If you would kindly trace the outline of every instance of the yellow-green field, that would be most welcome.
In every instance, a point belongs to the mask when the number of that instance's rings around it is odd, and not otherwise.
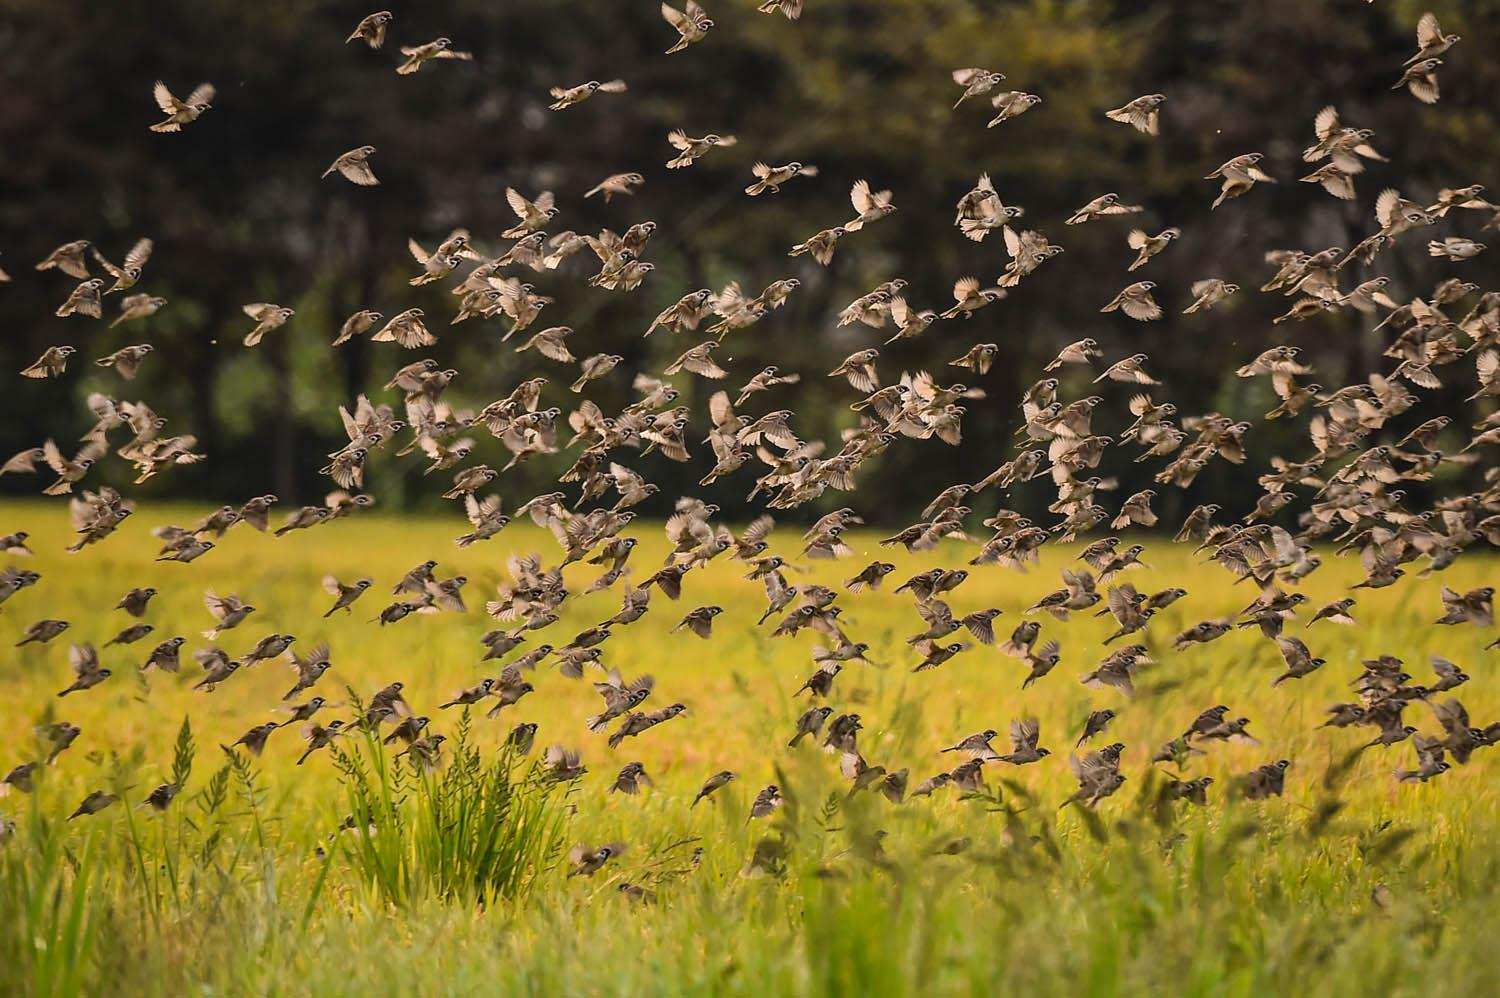
[[[462,520],[365,516],[277,539],[237,526],[210,555],[191,565],[154,564],[150,526],[191,521],[202,510],[145,506],[107,542],[71,557],[60,506],[0,506],[0,531],[30,530],[40,582],[0,608],[0,700],[7,708],[0,772],[35,755],[30,728],[49,716],[80,724],[83,735],[43,776],[34,794],[0,798],[0,815],[17,826],[0,850],[0,959],[7,993],[500,993],[981,993],[1003,985],[1033,993],[1354,993],[1368,990],[1480,994],[1493,988],[1494,913],[1500,909],[1500,751],[1485,751],[1428,784],[1397,784],[1390,771],[1415,761],[1410,746],[1367,751],[1347,770],[1339,764],[1372,730],[1316,730],[1327,705],[1349,698],[1361,658],[1394,653],[1422,683],[1432,653],[1458,661],[1474,678],[1455,692],[1478,724],[1500,719],[1495,634],[1473,626],[1435,627],[1441,585],[1466,589],[1495,580],[1495,560],[1469,555],[1441,575],[1358,595],[1357,628],[1290,625],[1329,665],[1307,679],[1270,688],[1281,665],[1275,646],[1250,629],[1178,655],[1169,640],[1190,623],[1239,611],[1256,594],[1163,540],[1149,540],[1139,589],[1183,585],[1191,594],[1159,616],[1146,637],[1156,656],[1133,699],[1078,683],[1100,658],[1105,619],[1043,620],[1043,637],[1062,641],[1063,664],[1024,693],[1022,664],[982,645],[921,675],[903,637],[922,629],[911,599],[888,591],[916,569],[967,562],[974,548],[951,544],[922,556],[892,556],[870,533],[854,538],[858,556],[836,563],[798,561],[793,580],[838,585],[877,555],[899,564],[884,592],[841,597],[847,629],[880,666],[846,668],[829,702],[864,717],[860,746],[869,763],[911,771],[912,785],[955,762],[938,751],[969,733],[1035,714],[1052,756],[1033,766],[986,766],[993,798],[961,800],[951,789],[897,806],[869,792],[847,798],[835,755],[784,746],[807,699],[790,695],[811,670],[812,633],[774,640],[756,625],[765,597],[727,557],[689,575],[679,603],[653,592],[651,612],[604,644],[604,660],[627,675],[654,674],[653,707],[681,700],[687,713],[612,750],[583,724],[600,703],[589,682],[567,679],[545,664],[531,678],[537,691],[493,721],[475,713],[472,736],[487,761],[516,720],[538,722],[537,744],[577,747],[589,772],[574,786],[536,804],[563,823],[562,846],[624,841],[627,853],[593,877],[571,877],[557,855],[512,899],[412,887],[398,897],[375,883],[353,832],[337,833],[351,800],[328,751],[294,766],[303,745],[294,726],[278,731],[251,770],[224,774],[220,746],[267,719],[293,680],[284,663],[261,663],[208,694],[192,692],[207,589],[240,595],[260,611],[219,643],[235,655],[272,630],[331,645],[333,666],[316,690],[340,702],[401,679],[407,701],[453,737],[460,713],[436,705],[497,668],[479,661],[489,599],[511,553],[560,557],[551,536],[526,524],[464,551],[453,546]],[[1250,718],[1260,745],[1214,744],[1188,771],[1216,777],[1207,807],[1154,808],[1150,755],[1216,702]],[[1089,708],[1120,711],[1106,739],[1125,742],[1125,788],[1090,814],[1060,805],[1075,787],[1065,761]],[[1001,607],[997,631],[1007,635],[1077,554],[1059,547],[1027,574],[984,566],[951,596],[955,612]],[[101,653],[115,674],[101,686],[63,700],[69,641],[102,643],[133,620],[111,607],[130,586],[161,589],[145,618],[157,631],[141,643]],[[388,628],[370,623],[401,573],[431,557],[442,575],[467,574],[469,613],[414,616]],[[186,716],[197,748],[191,778],[164,815],[136,805],[171,775],[175,741]],[[559,624],[531,640],[559,644],[617,609],[620,589],[567,601]],[[1234,777],[1280,757],[1293,760],[1284,799],[1238,801]],[[1325,568],[1301,585],[1314,607],[1345,594],[1359,566],[1325,551]],[[353,613],[325,619],[324,573],[377,580]],[[182,673],[135,675],[156,640],[186,635]],[[654,572],[665,552],[660,526],[636,524],[635,578]],[[73,628],[49,645],[11,650],[26,625],[45,616],[70,620]],[[656,783],[636,798],[606,792],[620,766],[638,759]],[[723,605],[712,640],[670,630],[689,608]],[[789,803],[774,818],[747,822],[749,800],[769,782],[781,782]],[[89,790],[118,788],[129,806],[63,821]],[[767,837],[785,847],[783,875],[751,874],[750,854]],[[727,767],[740,778],[706,805],[687,806],[706,775]],[[403,776],[406,818],[442,787]],[[771,549],[792,558],[799,530],[778,528]],[[656,903],[637,903],[617,890],[623,881],[651,888]],[[570,567],[569,587],[580,592],[598,568]],[[1436,732],[1430,710],[1415,704],[1407,720]]]

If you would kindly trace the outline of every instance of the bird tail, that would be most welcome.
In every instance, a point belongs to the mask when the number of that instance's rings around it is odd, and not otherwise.
[[[982,242],[991,230],[980,221],[975,219],[965,218],[959,222],[959,228],[964,235],[973,241]]]

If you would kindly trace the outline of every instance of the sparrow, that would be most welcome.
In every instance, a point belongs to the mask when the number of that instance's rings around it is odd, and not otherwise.
[[[1308,622],[1306,626],[1310,627],[1322,620],[1351,627],[1355,624],[1355,618],[1350,617],[1349,611],[1355,606],[1355,600],[1349,599],[1340,599],[1328,604],[1319,609]]]
[[[942,313],[940,317],[946,319],[961,317],[968,319],[978,310],[1007,296],[1008,292],[1000,287],[981,288],[979,280],[971,276],[958,280],[954,285],[952,291],[956,304]]]
[[[1132,100],[1118,108],[1106,112],[1106,117],[1113,121],[1128,124],[1143,133],[1153,136],[1159,135],[1159,115],[1161,106],[1167,98],[1161,94],[1148,94]]]
[[[1391,86],[1390,90],[1398,90],[1404,87],[1421,102],[1427,104],[1435,104],[1440,98],[1440,89],[1436,73],[1437,69],[1443,64],[1443,60],[1436,58],[1426,58],[1405,67],[1401,77]]]
[[[1491,627],[1494,621],[1493,604],[1495,588],[1486,586],[1474,589],[1462,594],[1446,587],[1439,592],[1445,613],[1434,622],[1440,625],[1454,625],[1466,623],[1473,623],[1481,627]]]
[[[993,128],[1007,121],[1020,116],[1042,102],[1040,95],[1019,91],[1007,91],[995,94],[990,100],[997,113],[987,124],[987,128]]]
[[[504,744],[507,749],[518,755],[528,755],[533,745],[538,725],[532,722],[522,722],[513,727],[507,735]]]
[[[640,186],[644,184],[645,178],[641,174],[633,172],[610,175],[585,193],[585,199],[590,198],[597,194],[602,194],[605,202],[609,203],[614,195],[633,195]]]
[[[141,344],[124,347],[95,361],[96,366],[105,368],[112,367],[123,377],[128,380],[133,380],[145,359],[154,349],[151,344]]]
[[[1308,175],[1299,178],[1299,182],[1320,184],[1326,192],[1341,200],[1352,201],[1356,195],[1353,174],[1347,171],[1336,161],[1321,166]]]
[[[880,220],[896,211],[890,190],[872,191],[868,180],[861,179],[855,182],[850,191],[850,199],[856,213],[856,217],[842,226],[845,233],[860,231],[867,223]]]
[[[1011,722],[1009,734],[1012,745],[1012,752],[998,756],[996,760],[1017,765],[1023,765],[1039,761],[1051,754],[1049,749],[1038,747],[1040,724],[1035,718],[1027,718]]]
[[[951,75],[954,83],[963,88],[963,92],[953,106],[955,110],[965,101],[972,97],[986,96],[1006,79],[1005,74],[980,68],[965,68],[952,71]]]
[[[1262,153],[1255,152],[1237,156],[1226,162],[1204,178],[1208,180],[1220,179],[1222,181],[1220,194],[1211,206],[1211,210],[1215,209],[1225,201],[1239,196],[1247,192],[1258,182],[1275,183],[1275,179],[1263,171],[1258,164],[1265,158]]]
[[[173,783],[166,783],[158,786],[142,801],[139,807],[149,806],[159,812],[165,811],[170,805],[180,791],[180,785]]]
[[[1126,270],[1133,272],[1143,266],[1153,257],[1164,251],[1172,241],[1181,236],[1181,231],[1175,227],[1166,229],[1154,236],[1149,236],[1141,229],[1132,230],[1128,236],[1127,241],[1130,248],[1138,251],[1137,257]]]
[[[607,93],[622,93],[628,89],[624,80],[616,79],[606,82],[590,81],[572,88],[553,87],[549,92],[555,101],[549,106],[549,110],[558,111],[575,106],[600,92]]]
[[[375,146],[365,145],[339,155],[323,173],[320,178],[326,178],[336,171],[352,183],[361,186],[375,186],[379,184],[369,164],[369,159],[376,151]]]
[[[257,609],[242,601],[238,597],[231,595],[221,597],[212,590],[206,590],[204,597],[204,602],[207,609],[217,622],[213,628],[203,632],[203,636],[211,641],[216,641],[223,632],[235,628]]]
[[[340,346],[359,336],[363,335],[382,321],[383,317],[381,312],[370,310],[360,310],[349,316],[342,325],[336,338],[331,342],[331,346]]]
[[[19,372],[24,377],[37,380],[61,376],[65,371],[70,357],[76,352],[76,348],[69,346],[54,346],[49,348],[34,362]]]
[[[749,813],[749,820],[765,817],[773,812],[782,805],[783,801],[780,789],[776,784],[770,784],[758,793],[752,803]]]
[[[73,290],[65,301],[54,313],[59,317],[66,317],[78,314],[97,319],[102,317],[101,304],[103,281],[97,278],[92,278],[82,282]]]
[[[665,51],[667,55],[682,51],[690,45],[702,40],[715,23],[695,0],[687,0],[684,10],[679,10],[664,2],[660,6],[661,15],[679,34],[679,40]]]
[[[802,242],[793,246],[788,255],[793,257],[805,255],[809,255],[819,264],[826,267],[832,262],[838,242],[849,231],[843,226],[835,226],[820,231]]]
[[[92,815],[100,812],[117,802],[119,798],[117,794],[96,790],[89,793],[69,816],[70,821],[78,817]]]
[[[1121,204],[1118,194],[1110,192],[1093,199],[1075,212],[1066,220],[1066,224],[1073,225],[1082,224],[1104,216],[1135,213],[1141,212],[1144,207]]]
[[[1428,243],[1428,254],[1435,257],[1443,257],[1453,261],[1462,261],[1472,259],[1477,256],[1485,250],[1485,244],[1461,237],[1449,236],[1442,240],[1433,240]]]
[[[196,121],[205,111],[211,108],[216,91],[212,83],[201,83],[191,92],[185,101],[175,97],[162,81],[158,80],[153,84],[153,96],[161,112],[167,115],[166,119],[149,127],[151,131],[159,133],[175,133],[181,131],[182,126]]]
[[[297,766],[303,765],[311,754],[330,745],[335,738],[343,732],[344,722],[339,719],[334,719],[326,726],[319,725],[314,722],[309,722],[305,735],[308,747],[297,760]]]
[[[643,764],[639,762],[630,762],[621,768],[609,790],[610,793],[622,793],[628,796],[633,796],[638,794],[642,785],[652,786],[653,782],[646,772]]]
[[[32,643],[45,644],[59,636],[71,626],[68,621],[56,619],[43,619],[32,624],[27,627],[20,641],[14,645],[18,648]]]
[[[970,369],[981,375],[987,374],[999,353],[999,346],[994,343],[981,343],[974,346],[963,355],[949,362],[949,366],[953,366]]]
[[[109,324],[111,329],[125,322],[149,317],[155,314],[168,302],[165,298],[143,294],[136,294],[123,297],[120,301],[120,315]]]
[[[1262,799],[1272,796],[1281,796],[1283,790],[1286,772],[1291,764],[1289,760],[1284,759],[1260,767],[1241,779],[1241,790],[1247,799]]]
[[[780,11],[787,20],[797,20],[803,12],[805,0],[760,0],[757,10],[761,13],[774,14]]]
[[[0,789],[8,793],[10,789],[18,790],[23,793],[31,793],[35,785],[35,777],[41,769],[41,762],[27,762],[15,766],[0,779]]]
[[[242,307],[242,311],[256,322],[256,326],[243,337],[243,344],[247,347],[253,347],[258,345],[267,333],[284,325],[296,313],[293,309],[269,303],[252,303]]]
[[[616,842],[594,847],[579,845],[574,847],[569,853],[568,859],[571,865],[568,876],[591,876],[604,867],[609,860],[622,854],[625,849],[624,844]]]
[[[1444,34],[1435,15],[1429,11],[1420,16],[1416,31],[1418,51],[1402,64],[1408,65],[1437,57],[1444,54],[1462,39],[1458,34]]]
[[[439,704],[439,709],[447,709],[457,706],[471,705],[479,702],[491,695],[496,685],[496,679],[487,677],[479,683],[466,688],[460,691],[447,701]]]
[[[278,659],[297,640],[293,635],[273,633],[260,639],[250,651],[246,653],[241,663],[245,668],[262,661]]]
[[[1128,286],[1120,292],[1105,306],[1099,311],[1103,312],[1122,311],[1131,318],[1140,321],[1148,321],[1161,318],[1163,312],[1151,294],[1156,284],[1150,281],[1141,281]]]
[[[782,166],[773,167],[761,162],[756,162],[752,168],[752,174],[758,179],[744,190],[747,195],[757,196],[769,190],[772,194],[779,193],[781,185],[798,176],[816,176],[818,171],[817,167],[794,161]]]
[[[684,628],[688,629],[701,638],[706,639],[711,638],[713,620],[719,614],[723,612],[723,608],[718,606],[702,606],[690,612],[672,629],[673,633]]]
[[[407,58],[395,70],[400,75],[410,75],[419,71],[422,65],[431,60],[449,60],[472,61],[473,57],[471,52],[453,50],[451,40],[446,37],[439,37],[430,42],[415,46],[402,46],[399,53]]]
[[[115,283],[102,294],[106,295],[119,291],[129,290],[137,283],[154,247],[153,241],[148,238],[141,238],[132,247],[124,259],[121,266],[117,267],[101,254],[96,247],[90,247],[90,252],[103,269],[115,279]]]
[[[141,667],[142,672],[154,667],[164,672],[175,673],[180,670],[180,650],[186,639],[179,636],[160,643],[152,651]]]
[[[155,628],[152,624],[140,623],[123,629],[105,643],[103,647],[107,648],[116,645],[123,645],[135,643],[150,634]]]
[[[1393,774],[1397,781],[1402,783],[1419,782],[1424,783],[1449,770],[1451,766],[1444,758],[1446,749],[1444,740],[1417,733],[1412,739],[1418,757],[1417,768],[1413,770],[1396,769]]]
[[[1075,748],[1080,747],[1086,741],[1105,730],[1116,716],[1116,711],[1107,708],[1091,711],[1086,718],[1082,732],[1075,744]]]
[[[414,715],[403,719],[382,740],[382,744],[388,745],[400,740],[408,746],[416,742],[428,725],[430,720],[426,715]]]
[[[223,747],[226,752],[230,752],[235,748],[242,746],[255,756],[260,756],[270,735],[282,725],[272,721],[257,725],[249,729],[238,739],[229,745]]]
[[[70,664],[75,676],[74,682],[56,695],[59,699],[72,693],[86,690],[103,682],[112,674],[112,670],[100,666],[97,653],[92,645],[87,643],[70,647],[69,656]]]
[[[48,256],[34,266],[37,271],[56,269],[78,280],[87,280],[90,276],[88,269],[86,253],[92,244],[87,240],[76,240],[62,245],[53,250]]]
[[[394,20],[394,15],[389,11],[378,11],[363,18],[346,40],[346,44],[359,40],[363,41],[373,50],[379,50],[384,43],[387,27]]]
[[[668,133],[667,140],[680,153],[665,164],[668,169],[679,169],[688,167],[715,148],[737,145],[737,136],[709,133],[697,138],[690,137],[679,128]]]

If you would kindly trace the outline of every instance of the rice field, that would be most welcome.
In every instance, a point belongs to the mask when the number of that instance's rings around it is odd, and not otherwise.
[[[454,547],[461,520],[364,514],[278,539],[238,526],[195,564],[155,564],[150,526],[190,521],[204,510],[146,503],[113,539],[72,557],[60,505],[5,503],[0,528],[29,530],[41,581],[0,607],[0,699],[7,707],[0,772],[35,756],[34,725],[67,719],[83,733],[38,779],[34,793],[0,797],[8,837],[0,847],[0,955],[5,993],[723,994],[972,994],[1004,988],[1039,994],[1485,993],[1493,990],[1494,911],[1500,910],[1500,754],[1486,751],[1426,784],[1398,784],[1391,771],[1415,762],[1409,744],[1351,755],[1371,729],[1317,730],[1328,705],[1347,699],[1361,659],[1393,653],[1422,681],[1434,653],[1458,662],[1474,678],[1455,692],[1478,724],[1500,719],[1495,634],[1470,625],[1438,628],[1439,590],[1494,583],[1496,561],[1471,554],[1440,575],[1357,595],[1356,627],[1288,625],[1329,663],[1310,677],[1271,688],[1282,664],[1274,645],[1252,629],[1176,654],[1170,638],[1191,623],[1238,612],[1256,593],[1157,537],[1131,580],[1143,591],[1179,584],[1190,594],[1158,616],[1144,639],[1155,655],[1133,698],[1078,683],[1102,656],[1109,618],[1043,619],[1042,637],[1062,642],[1062,664],[1023,692],[1023,664],[982,645],[922,674],[905,639],[923,626],[896,582],[925,567],[963,564],[973,550],[951,542],[924,555],[893,554],[864,532],[843,562],[796,561],[791,580],[838,586],[876,556],[899,565],[883,591],[840,599],[851,638],[869,643],[872,665],[845,668],[828,703],[861,714],[864,757],[917,782],[954,763],[939,751],[969,733],[1035,715],[1051,756],[1032,766],[986,766],[990,793],[965,797],[950,788],[899,805],[850,785],[811,739],[790,750],[816,634],[771,639],[761,589],[727,556],[688,576],[679,603],[654,592],[649,613],[603,645],[607,665],[657,680],[650,707],[681,701],[685,714],[613,749],[583,724],[601,703],[591,685],[543,665],[529,677],[536,691],[494,719],[437,705],[497,670],[478,640],[495,623],[482,612],[513,553],[559,560],[551,535],[525,524],[466,550]],[[296,764],[305,746],[294,724],[274,732],[263,755],[231,762],[221,748],[274,714],[294,675],[280,660],[244,669],[211,693],[194,692],[207,589],[239,595],[259,610],[218,642],[235,656],[272,631],[331,645],[333,667],[317,686],[343,716],[392,680],[448,740],[444,769],[421,775],[360,732]],[[1207,806],[1157,803],[1168,767],[1148,760],[1202,709],[1220,702],[1249,719],[1258,744],[1213,744],[1185,770],[1214,777]],[[951,597],[955,613],[998,607],[997,632],[1008,634],[1079,550],[1048,545],[1040,566],[1024,573],[982,566]],[[1065,763],[1087,712],[1106,705],[1120,712],[1105,739],[1124,743],[1125,787],[1092,811],[1062,804],[1076,787]],[[441,576],[467,575],[467,614],[415,615],[387,627],[372,622],[402,573],[432,557]],[[564,603],[561,621],[530,640],[558,644],[617,610],[620,587]],[[134,585],[161,589],[144,618],[156,631],[134,646],[102,648],[131,618],[111,607]],[[69,642],[92,641],[114,674],[100,686],[66,698]],[[1325,567],[1301,584],[1312,608],[1346,594],[1360,567],[1324,551]],[[542,786],[529,760],[553,743],[579,750],[587,772],[574,782]],[[1280,757],[1291,760],[1284,798],[1242,801],[1235,778]],[[326,574],[376,581],[352,612],[324,619]],[[615,842],[627,849],[593,876],[569,876],[568,849]],[[186,636],[182,673],[137,672],[155,641]],[[637,579],[655,570],[667,550],[660,528],[644,525],[631,567]],[[51,644],[11,649],[27,625],[46,616],[72,622]],[[689,608],[724,606],[709,641],[673,628]],[[638,760],[655,783],[633,797],[608,792],[621,766]],[[531,758],[504,750],[504,735],[520,720],[539,725]],[[747,817],[755,793],[774,781],[787,803],[769,818]],[[181,780],[183,789],[165,812],[138,806],[156,785]],[[120,792],[123,803],[67,821],[86,793]],[[705,777],[726,768],[739,778],[707,801],[689,806]],[[779,526],[771,550],[794,555],[798,529]],[[576,564],[566,574],[577,595],[600,569]],[[1407,720],[1435,732],[1432,713],[1418,703]]]

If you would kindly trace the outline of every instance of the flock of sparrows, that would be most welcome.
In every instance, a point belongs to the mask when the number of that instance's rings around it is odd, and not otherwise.
[[[293,509],[276,536],[355,515],[375,502],[361,491],[366,463],[387,452],[424,462],[468,520],[459,547],[491,540],[521,516],[552,532],[561,553],[508,558],[510,579],[482,609],[501,624],[483,636],[481,660],[501,669],[424,714],[408,705],[397,681],[373,694],[356,717],[323,720],[329,701],[314,689],[331,666],[330,647],[272,632],[235,657],[217,644],[257,612],[240,596],[205,593],[208,644],[190,653],[203,670],[193,688],[210,692],[257,663],[290,660],[296,679],[284,697],[292,717],[253,726],[227,748],[259,755],[280,727],[305,724],[300,764],[350,730],[376,729],[417,767],[442,765],[441,712],[473,706],[493,719],[536,690],[528,677],[547,664],[574,681],[592,673],[601,708],[583,724],[615,748],[685,714],[680,701],[654,707],[651,676],[628,679],[605,662],[610,638],[664,600],[683,601],[696,570],[716,559],[736,560],[767,602],[758,623],[778,639],[812,631],[811,672],[796,691],[812,700],[788,738],[833,752],[853,790],[875,790],[894,803],[944,790],[986,795],[988,767],[1042,763],[1052,754],[1035,719],[1018,717],[997,749],[995,728],[957,738],[920,777],[865,758],[860,714],[833,707],[842,670],[869,664],[870,646],[845,632],[844,603],[882,585],[896,566],[879,560],[851,572],[842,589],[790,581],[794,560],[852,557],[846,534],[863,520],[851,506],[823,514],[794,543],[774,552],[770,514],[737,533],[717,521],[718,507],[684,495],[665,526],[669,560],[632,582],[632,508],[659,491],[634,465],[653,453],[680,463],[708,444],[703,485],[734,476],[769,510],[791,510],[856,487],[861,465],[893,445],[959,446],[966,412],[984,391],[921,371],[890,379],[873,344],[821,372],[745,371],[712,396],[697,428],[670,377],[730,380],[714,351],[785,304],[801,285],[787,277],[752,294],[737,283],[686,292],[645,327],[643,335],[702,337],[657,374],[635,377],[636,401],[612,414],[582,395],[591,382],[611,377],[622,356],[582,351],[568,326],[535,328],[550,299],[516,274],[556,271],[587,249],[598,259],[589,286],[628,294],[649,278],[654,221],[593,235],[549,230],[563,212],[553,194],[506,191],[516,222],[492,256],[460,228],[429,250],[410,239],[415,285],[449,281],[457,304],[449,324],[496,318],[505,341],[569,372],[558,379],[538,375],[474,411],[443,400],[458,372],[427,358],[399,366],[384,387],[391,402],[361,396],[340,414],[348,439],[322,470],[336,486],[324,503]],[[1240,522],[1218,522],[1219,505],[1196,506],[1174,536],[1259,592],[1236,617],[1203,620],[1171,638],[1178,655],[1242,629],[1258,630],[1285,664],[1269,684],[1293,682],[1323,667],[1316,624],[1353,625],[1359,613],[1354,595],[1317,608],[1295,587],[1323,563],[1317,545],[1360,558],[1366,577],[1353,589],[1392,587],[1419,561],[1424,575],[1444,570],[1475,543],[1500,544],[1500,467],[1489,464],[1482,489],[1409,510],[1402,482],[1430,482],[1439,466],[1489,463],[1500,444],[1500,413],[1490,411],[1467,434],[1454,415],[1402,420],[1443,379],[1473,379],[1473,402],[1500,398],[1500,294],[1453,277],[1403,304],[1369,267],[1402,237],[1478,211],[1500,228],[1500,209],[1475,185],[1445,189],[1425,206],[1388,187],[1374,199],[1375,230],[1354,248],[1272,250],[1264,291],[1291,299],[1284,322],[1347,309],[1382,317],[1390,369],[1334,390],[1315,383],[1295,347],[1275,346],[1246,361],[1238,376],[1269,379],[1279,403],[1264,419],[1307,418],[1308,447],[1299,460],[1275,458],[1259,479],[1263,492]],[[1157,613],[1191,595],[1179,586],[1145,593],[1128,581],[1145,549],[1096,532],[1159,527],[1151,488],[1104,507],[1112,482],[1093,473],[1107,454],[1157,463],[1160,487],[1184,489],[1215,459],[1242,464],[1253,423],[1216,412],[1187,415],[1163,399],[1145,353],[1108,360],[1088,337],[1065,347],[1021,397],[1015,454],[981,480],[942,487],[916,521],[879,542],[922,552],[953,538],[976,545],[966,567],[938,567],[890,584],[913,599],[908,668],[928,672],[972,651],[971,640],[1018,662],[1018,687],[1045,681],[1063,660],[1062,640],[1042,631],[1078,612],[1112,616],[1117,628],[1081,682],[1121,698],[1088,714],[1068,755],[1079,789],[1064,802],[1094,806],[1124,785],[1122,743],[1089,751],[1154,660],[1142,638]],[[1330,705],[1323,727],[1367,729],[1344,737],[1352,751],[1409,743],[1417,757],[1396,779],[1425,782],[1500,740],[1500,723],[1476,724],[1450,692],[1471,677],[1441,657],[1419,682],[1400,658],[1365,661],[1350,702]],[[94,394],[86,400],[95,424],[71,454],[50,439],[7,460],[0,474],[53,473],[43,492],[69,497],[77,551],[106,540],[135,508],[117,489],[83,487],[93,467],[112,453],[135,466],[138,482],[204,458],[193,434],[172,435],[149,404]],[[992,284],[963,276],[946,311],[915,307],[895,277],[851,301],[836,322],[867,327],[886,343],[912,338],[1001,302],[1041,265],[1063,253],[983,176],[956,204],[955,228],[974,242],[998,232],[1010,262]],[[167,302],[137,291],[154,245],[141,238],[117,266],[87,239],[62,244],[35,267],[79,280],[56,314],[101,319],[108,295],[121,292],[118,324],[150,317]],[[999,608],[955,609],[971,571],[1027,567],[1046,543],[1089,539],[1076,564],[1012,626],[998,627]],[[1206,804],[1213,779],[1188,777],[1189,762],[1216,741],[1252,741],[1251,720],[1217,704],[1201,711],[1150,758],[1168,768],[1165,798]],[[1304,180],[1348,200],[1368,162],[1383,163],[1370,129],[1347,126],[1331,105],[1316,116]],[[799,436],[794,412],[760,403],[807,373],[849,388],[858,423],[832,444]],[[464,576],[443,577],[434,558],[397,579],[371,624],[393,627],[414,614],[467,613]],[[195,524],[158,526],[159,561],[188,563],[212,553],[216,539],[240,523],[267,532],[274,495],[218,508]],[[826,266],[845,239],[897,212],[893,194],[860,179],[850,187],[851,220],[808,236],[788,251]],[[362,309],[342,323],[334,347],[361,336],[415,351],[438,342],[420,307],[391,314]],[[1425,14],[1399,84],[1425,103],[1437,101],[1439,59],[1459,41]],[[953,72],[959,115],[971,99],[989,98],[1001,123],[1041,104],[1040,96],[1002,89],[1004,73],[967,67]],[[555,492],[506,503],[494,488],[519,461],[576,451]],[[621,587],[620,611],[556,644],[541,641],[571,596]],[[1081,370],[1128,390],[1132,422],[1105,435],[1093,423],[1101,396],[1065,397],[1064,379]],[[1493,588],[1443,592],[1435,625],[1494,627]],[[1206,174],[1220,185],[1212,210],[1275,180],[1252,151]],[[157,82],[158,132],[179,132],[213,107],[214,87],[203,83],[182,101]],[[24,791],[81,733],[59,721],[40,732],[48,751],[9,770],[3,784]],[[709,38],[715,22],[694,1],[660,8],[680,52]],[[1156,283],[1141,279],[1100,306],[1143,322],[1163,316]],[[116,607],[134,619],[102,647],[150,642],[150,587],[127,592]],[[766,196],[817,175],[816,166],[756,163],[746,196]],[[1146,94],[1100,115],[1156,137],[1166,94]],[[65,697],[110,679],[93,643],[74,644]],[[1129,272],[1146,268],[1182,234],[1178,228],[1128,232]],[[671,132],[669,170],[686,168],[736,137]],[[1057,523],[1038,524],[1002,505],[1004,494],[1051,485]],[[1175,307],[1202,320],[1240,286],[1206,275]],[[1252,799],[1281,794],[1291,761],[1273,758],[1244,776],[1236,792]],[[250,303],[244,345],[251,348],[296,318],[291,307]],[[1143,209],[1107,192],[1080,207],[1063,224],[1102,224]],[[471,59],[441,38],[403,49],[398,74],[415,74],[427,61]],[[324,174],[375,187],[371,145],[340,154]],[[328,615],[353,610],[375,581],[327,578]],[[577,751],[554,743],[539,764],[553,779],[578,779],[588,770]],[[627,87],[617,80],[552,89],[555,112]],[[137,657],[141,668],[177,673],[186,642],[177,635]],[[982,378],[1002,353],[997,343],[976,343],[948,364]],[[1432,256],[1461,263],[1485,249],[1467,236],[1447,234],[1428,243]],[[129,381],[152,352],[145,342],[95,359]],[[37,379],[62,377],[76,350],[59,344],[20,373]],[[384,10],[363,19],[347,39],[380,50],[394,18]],[[574,850],[573,873],[592,875],[622,851],[616,843]],[[698,605],[674,628],[710,640],[723,607]],[[606,178],[584,196],[627,197],[646,180],[635,171]],[[39,574],[10,566],[0,576],[0,605],[36,584]],[[641,762],[631,762],[614,775],[610,790],[632,795],[651,782]],[[25,629],[20,645],[55,641],[70,622],[43,618]],[[769,816],[783,801],[775,783],[753,797],[751,820]],[[707,777],[692,807],[738,778],[728,768]],[[529,754],[538,726],[516,723],[505,742]],[[581,589],[569,585],[562,570],[580,562],[600,569]],[[797,19],[802,0],[767,0],[758,9]],[[95,814],[117,799],[100,789],[74,815]],[[6,555],[28,555],[26,533],[0,538]],[[164,810],[181,787],[165,784],[145,801]],[[1419,703],[1432,714],[1425,734],[1408,709]]]

